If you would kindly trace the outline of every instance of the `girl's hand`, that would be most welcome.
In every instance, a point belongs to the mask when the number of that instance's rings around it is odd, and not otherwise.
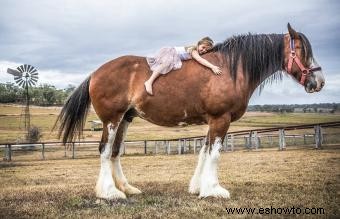
[[[213,74],[219,75],[223,72],[222,71],[218,66],[213,66],[212,68],[211,66],[211,70],[215,73]]]

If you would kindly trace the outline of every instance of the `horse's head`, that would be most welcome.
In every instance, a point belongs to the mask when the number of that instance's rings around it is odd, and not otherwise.
[[[284,40],[285,49],[284,50],[284,57],[285,70],[296,79],[299,83],[305,87],[306,92],[311,93],[320,91],[325,84],[325,80],[320,66],[316,62],[313,56],[311,45],[305,35],[301,33],[296,32],[288,22],[288,31],[289,33],[285,35]]]

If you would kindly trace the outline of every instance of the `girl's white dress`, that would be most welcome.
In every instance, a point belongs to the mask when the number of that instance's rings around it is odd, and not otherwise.
[[[149,65],[152,71],[155,71],[161,74],[166,74],[172,70],[176,70],[181,68],[183,59],[184,60],[186,60],[193,59],[188,51],[190,51],[190,49],[185,50],[185,47],[164,47],[159,50],[155,57],[147,57],[147,62]]]

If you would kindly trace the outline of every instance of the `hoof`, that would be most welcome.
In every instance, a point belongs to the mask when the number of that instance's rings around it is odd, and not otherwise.
[[[128,195],[130,195],[141,194],[142,192],[138,189],[136,187],[129,185],[131,184],[125,183],[120,183],[116,181],[117,187],[119,190]]]
[[[135,195],[143,193],[137,188],[128,184],[125,188],[125,193],[131,195]]]
[[[211,197],[222,198],[229,199],[230,197],[230,193],[225,189],[219,185],[217,185],[213,187],[205,190],[206,191],[200,191],[199,199],[200,198]]]
[[[115,188],[111,189],[113,188],[110,189],[106,192],[100,191],[99,192],[97,188],[96,196],[99,198],[105,199],[108,200],[122,199],[126,199],[126,195],[122,192],[119,190]]]
[[[189,193],[193,194],[198,195],[200,191],[200,189],[199,182],[198,184],[196,179],[192,178],[190,182],[189,189]]]

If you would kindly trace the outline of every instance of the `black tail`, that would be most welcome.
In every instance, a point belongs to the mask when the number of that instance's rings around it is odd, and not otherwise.
[[[63,144],[66,144],[66,142],[70,142],[74,140],[74,137],[80,137],[82,134],[82,132],[90,106],[91,101],[89,94],[89,84],[91,77],[88,77],[71,95],[67,100],[62,109],[58,117],[54,126],[55,128],[59,120],[60,124],[58,136],[59,139],[63,134]],[[77,133],[75,136],[75,131]]]

